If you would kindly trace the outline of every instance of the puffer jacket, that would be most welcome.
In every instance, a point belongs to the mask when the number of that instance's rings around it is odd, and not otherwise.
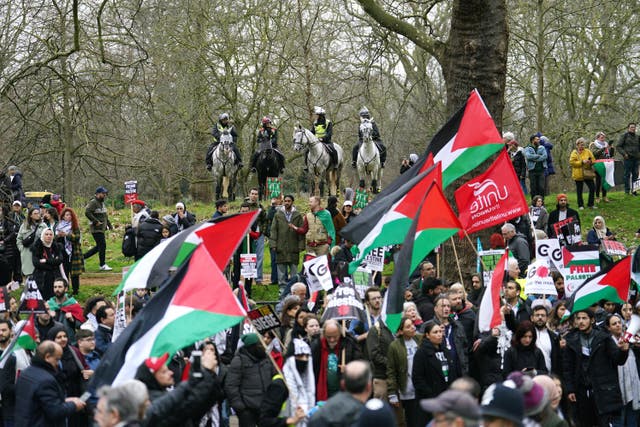
[[[238,351],[231,362],[228,371],[225,386],[225,390],[230,403],[234,410],[239,411],[247,409],[259,410],[262,402],[263,397],[272,379],[276,372],[268,357],[259,359],[249,352],[247,347],[242,347]]]

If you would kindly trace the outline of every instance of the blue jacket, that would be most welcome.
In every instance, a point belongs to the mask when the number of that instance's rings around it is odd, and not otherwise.
[[[46,362],[34,356],[31,365],[21,373],[16,384],[16,401],[21,403],[15,406],[15,427],[63,427],[67,425],[67,418],[75,413],[75,405],[71,402],[65,402],[65,393],[61,384],[56,381],[54,368]]]
[[[528,145],[524,150],[524,154],[526,161],[527,165],[527,169],[530,171],[534,169],[536,162],[542,161],[545,169],[547,168],[547,153],[546,148],[540,145],[536,148],[532,145]]]
[[[104,354],[110,345],[112,338],[113,332],[114,331],[100,325],[99,325],[95,332],[96,347],[95,350],[100,356],[104,355]]]

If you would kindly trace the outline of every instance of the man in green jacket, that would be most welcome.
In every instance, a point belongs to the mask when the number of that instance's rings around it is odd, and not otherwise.
[[[276,253],[278,280],[281,295],[285,288],[288,280],[297,273],[300,252],[304,251],[305,245],[305,237],[295,232],[288,224],[292,224],[298,227],[302,227],[304,221],[301,213],[297,211],[294,205],[294,197],[291,195],[285,195],[282,209],[277,209],[272,222],[270,230],[270,246]]]
[[[97,244],[83,255],[85,260],[99,252],[100,271],[110,271],[113,269],[106,264],[106,248],[105,229],[113,230],[110,222],[109,222],[107,209],[104,202],[108,193],[106,187],[101,186],[96,189],[94,198],[92,198],[85,208],[85,216],[90,220],[90,231],[96,243]]]

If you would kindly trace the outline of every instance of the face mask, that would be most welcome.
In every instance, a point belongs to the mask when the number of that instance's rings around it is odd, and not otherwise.
[[[295,360],[296,364],[296,368],[299,373],[303,373],[306,372],[308,364],[308,360],[296,360],[298,359]]]

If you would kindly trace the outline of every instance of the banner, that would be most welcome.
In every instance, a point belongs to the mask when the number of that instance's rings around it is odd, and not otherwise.
[[[355,287],[350,283],[344,283],[336,288],[329,301],[321,319],[321,323],[325,322],[328,319],[342,320],[343,319],[354,319],[365,320],[364,313],[364,306],[357,294]]]
[[[565,284],[565,293],[566,297],[571,296],[576,289],[585,281],[596,273],[600,271],[599,249],[597,245],[571,245],[571,246],[562,246],[563,268],[558,270],[564,276]]]
[[[261,335],[270,330],[278,328],[282,325],[273,309],[270,305],[266,305],[258,308],[247,313],[248,317],[250,318],[251,322],[256,329]]]
[[[363,264],[368,268],[373,271],[377,271],[382,272],[384,268],[384,259],[386,247],[380,247],[372,250],[365,256]]]
[[[609,255],[614,256],[627,256],[627,249],[623,243],[617,241],[607,240],[603,240],[602,245],[603,251]]]
[[[355,199],[353,208],[356,209],[363,209],[368,203],[368,195],[367,191],[359,188],[355,190]]]
[[[250,253],[246,254],[240,254],[241,271],[240,273],[242,277],[246,279],[250,279],[257,278],[257,254]]]
[[[557,296],[557,292],[552,278],[550,275],[550,269],[547,261],[543,259],[540,259],[529,265],[527,272],[525,291],[525,295],[534,295],[532,294],[549,296],[550,295]]]
[[[282,177],[267,177],[267,198],[275,198],[279,197],[282,193]]]
[[[127,204],[131,203],[138,198],[137,181],[135,180],[130,180],[132,181],[127,181],[124,183],[125,187],[124,199],[124,203]]]
[[[454,195],[459,214],[459,219],[468,234],[496,225],[501,224],[508,220],[528,213],[528,206],[518,179],[507,152],[503,150],[492,165],[482,174],[470,180],[455,191]]]
[[[115,320],[113,328],[112,340],[110,341],[115,342],[119,335],[123,332],[127,325],[127,321],[126,316],[125,307],[126,291],[121,291],[123,292],[119,293],[116,299],[117,302],[116,307]]]
[[[303,263],[304,268],[307,275],[307,280],[309,287],[311,293],[312,292],[323,290],[329,291],[333,289],[333,284],[327,256],[323,254],[323,256],[312,258]]]

